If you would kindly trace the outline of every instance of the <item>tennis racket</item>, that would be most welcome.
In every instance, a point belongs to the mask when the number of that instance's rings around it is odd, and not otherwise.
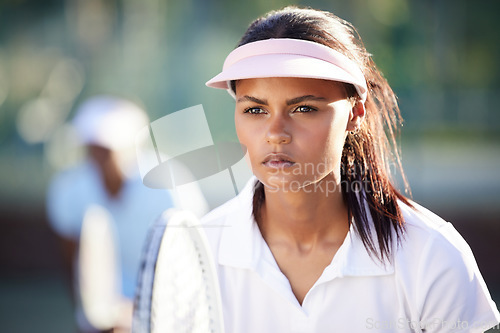
[[[134,307],[132,329],[133,333],[151,333],[151,304],[156,265],[159,251],[168,218],[170,211],[168,211],[158,218],[150,229],[143,249],[142,256],[141,265],[138,278],[138,284],[134,301]]]
[[[198,219],[192,213],[184,211],[169,211],[164,218],[168,220],[163,235],[157,256],[152,285],[150,319],[150,332],[156,333],[173,332],[205,333],[209,332],[220,333],[224,332],[219,284],[209,245]],[[150,254],[154,254],[155,244],[150,245]],[[147,273],[143,278],[142,284],[147,281]],[[142,325],[143,332],[147,325]],[[134,329],[134,333],[140,331]]]

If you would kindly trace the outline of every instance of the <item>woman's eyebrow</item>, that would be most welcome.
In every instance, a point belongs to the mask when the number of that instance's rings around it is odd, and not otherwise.
[[[312,95],[304,95],[306,96],[300,96],[286,101],[287,105],[292,105],[300,103],[306,101],[323,101],[327,100],[325,98]]]
[[[306,101],[312,101],[310,100],[319,101],[323,101],[327,100],[323,97],[320,97],[312,95],[305,95],[303,96],[297,97],[286,101],[287,106],[288,105],[292,105],[300,103]],[[263,105],[268,105],[267,100],[262,100],[252,96],[246,95],[239,98],[238,98],[237,102],[246,102],[248,101]]]
[[[251,101],[249,102],[254,102],[258,104],[264,105],[268,105],[267,100],[262,100],[252,96],[244,95],[246,96],[239,97],[237,101],[238,103],[242,102]]]

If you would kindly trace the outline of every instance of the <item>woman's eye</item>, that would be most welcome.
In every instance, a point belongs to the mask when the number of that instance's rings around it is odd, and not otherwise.
[[[245,109],[244,113],[255,114],[263,114],[267,112],[263,109],[259,107],[251,107],[246,109]]]
[[[295,113],[305,113],[315,111],[317,111],[318,110],[314,108],[306,105],[303,105],[299,106],[292,111]]]

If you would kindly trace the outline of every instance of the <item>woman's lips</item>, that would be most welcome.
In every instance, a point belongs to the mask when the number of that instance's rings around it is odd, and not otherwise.
[[[295,163],[288,155],[280,153],[272,153],[267,155],[262,164],[267,167],[272,168],[278,169],[283,168],[287,168],[293,166]]]

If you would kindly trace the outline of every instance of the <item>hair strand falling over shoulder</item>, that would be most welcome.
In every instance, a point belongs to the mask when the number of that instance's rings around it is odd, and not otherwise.
[[[342,156],[341,166],[342,182],[342,194],[348,208],[349,217],[369,253],[383,262],[392,258],[393,243],[400,243],[404,230],[404,221],[398,201],[411,206],[409,200],[396,189],[391,178],[390,166],[396,166],[402,176],[406,192],[410,192],[402,167],[397,139],[402,121],[396,97],[386,80],[376,66],[354,27],[348,22],[328,12],[291,6],[270,13],[252,22],[237,46],[257,41],[274,38],[289,38],[306,40],[322,44],[341,53],[356,63],[363,73],[369,90],[365,105],[366,113],[365,120],[357,132],[347,134]],[[253,213],[256,220],[260,219],[260,210],[265,199],[264,189],[261,183],[257,181],[253,204]],[[355,100],[359,98],[353,85],[345,84],[348,97]],[[235,90],[234,81],[231,88]]]

